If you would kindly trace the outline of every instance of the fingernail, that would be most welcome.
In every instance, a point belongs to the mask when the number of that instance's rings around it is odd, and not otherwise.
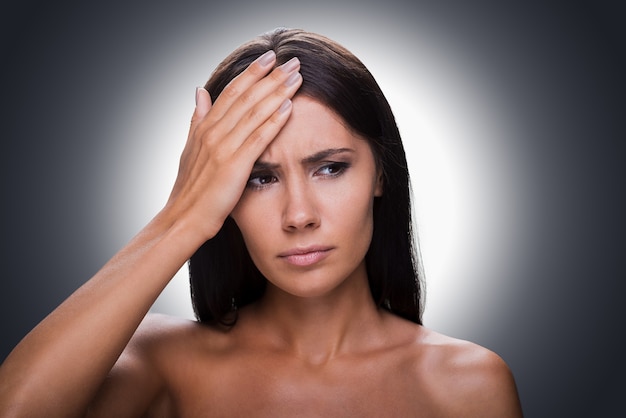
[[[291,102],[292,103],[290,99],[286,99],[281,105],[279,109],[279,113],[283,113],[288,110],[291,106]]]
[[[273,62],[276,56],[274,51],[270,50],[265,53],[259,58],[259,62],[262,66],[266,66]]]
[[[283,72],[287,73],[291,72],[296,69],[300,65],[300,61],[296,56],[285,63],[281,66],[280,67]]]
[[[196,87],[195,96],[195,104],[197,107],[199,94],[201,87]]]
[[[299,72],[293,72],[295,73],[291,74],[285,82],[284,84],[288,87],[293,85],[298,82],[301,76]]]

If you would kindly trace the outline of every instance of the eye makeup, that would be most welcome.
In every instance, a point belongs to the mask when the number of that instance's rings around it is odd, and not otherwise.
[[[301,160],[301,164],[307,167],[311,167],[312,176],[325,179],[329,179],[336,178],[344,174],[352,165],[349,161],[351,155],[355,153],[355,150],[348,148],[332,148],[317,152],[306,157]],[[254,190],[260,190],[266,188],[279,181],[277,173],[280,168],[280,164],[263,161],[260,160],[255,163],[246,186],[246,188]],[[336,160],[329,159],[336,156]]]

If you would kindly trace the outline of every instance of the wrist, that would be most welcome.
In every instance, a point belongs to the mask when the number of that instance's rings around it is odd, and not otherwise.
[[[186,250],[190,257],[201,245],[215,236],[219,231],[223,223],[212,222],[206,217],[199,219],[198,214],[185,214],[184,216],[178,211],[168,205],[155,216],[151,224],[159,234],[175,240],[178,247]]]

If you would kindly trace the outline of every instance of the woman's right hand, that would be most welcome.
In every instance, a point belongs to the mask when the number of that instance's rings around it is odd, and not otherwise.
[[[0,416],[79,416],[97,399],[105,381],[111,387],[131,388],[112,402],[106,395],[104,403],[109,408],[131,411],[157,394],[161,383],[155,381],[151,366],[138,361],[131,368],[114,366],[142,320],[162,290],[194,251],[204,242],[215,235],[241,197],[254,163],[288,120],[291,110],[291,99],[301,84],[299,61],[295,59],[272,71],[276,59],[273,52],[268,52],[253,63],[228,85],[212,105],[208,91],[200,88],[187,142],[182,154],[178,176],[167,203],[162,211],[92,277],[35,327],[14,349],[0,367]],[[114,367],[116,379],[105,378]]]
[[[270,72],[276,61],[274,51],[268,51],[228,84],[213,105],[209,94],[204,88],[198,88],[196,94],[196,106],[192,119],[187,142],[181,157],[178,175],[164,211],[170,215],[174,222],[182,222],[186,229],[200,234],[200,243],[208,240],[216,234],[241,197],[255,162],[278,133],[287,121],[291,111],[291,100],[303,81],[299,72],[300,64],[296,57]]]

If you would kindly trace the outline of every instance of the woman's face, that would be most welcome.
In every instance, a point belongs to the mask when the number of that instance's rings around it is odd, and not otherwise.
[[[303,297],[320,296],[334,289],[350,277],[361,275],[366,278],[364,258],[371,241],[373,226],[373,199],[383,192],[374,157],[368,142],[345,127],[339,117],[325,106],[308,97],[298,96],[293,101],[293,108],[289,121],[257,161],[246,189],[232,215],[240,230],[252,259],[257,267],[270,283],[288,293]]]

